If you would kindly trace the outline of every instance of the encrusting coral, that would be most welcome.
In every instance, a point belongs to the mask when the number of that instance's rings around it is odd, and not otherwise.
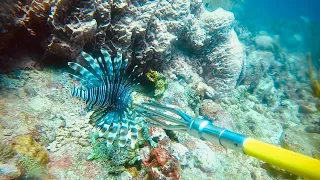
[[[18,136],[13,139],[13,143],[12,144],[13,148],[19,155],[23,157],[27,157],[32,160],[39,162],[42,165],[44,165],[48,163],[48,154],[46,150],[38,143],[33,139],[31,135],[21,135],[23,136]]]

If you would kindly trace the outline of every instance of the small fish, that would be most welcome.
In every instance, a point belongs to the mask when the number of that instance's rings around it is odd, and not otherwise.
[[[138,135],[137,128],[132,118],[130,111],[130,107],[132,99],[131,94],[132,87],[136,84],[136,78],[143,74],[136,75],[136,70],[137,66],[136,65],[128,76],[126,73],[128,63],[128,59],[123,59],[121,50],[117,50],[117,56],[112,59],[110,55],[105,49],[101,49],[102,57],[96,59],[84,52],[80,52],[83,59],[88,63],[89,67],[85,68],[84,66],[74,62],[68,62],[69,67],[75,71],[75,74],[65,73],[81,83],[83,85],[78,89],[75,85],[72,90],[72,96],[82,98],[87,104],[86,111],[94,110],[89,122],[95,125],[99,132],[99,137],[105,137],[107,140],[107,146],[110,147],[113,143],[117,135],[120,134],[119,141],[119,146],[123,147],[128,143],[129,135],[131,140],[136,140]]]

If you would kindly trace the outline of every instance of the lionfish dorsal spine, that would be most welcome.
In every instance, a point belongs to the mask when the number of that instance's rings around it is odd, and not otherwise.
[[[111,59],[111,57],[107,50],[103,49],[101,49],[101,52],[103,56],[104,60],[106,64],[105,64],[106,66],[107,74],[110,79],[113,79],[113,65]]]
[[[104,79],[104,75],[102,71],[100,70],[104,68],[102,67],[100,67],[100,65],[97,60],[93,58],[88,54],[83,51],[82,50],[81,54],[84,59],[88,62],[90,63],[90,65],[94,71],[98,74],[100,80],[103,80]]]

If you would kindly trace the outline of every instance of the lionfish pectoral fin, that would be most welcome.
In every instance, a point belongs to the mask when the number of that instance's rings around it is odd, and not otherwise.
[[[120,147],[124,147],[127,144],[128,140],[129,124],[127,118],[128,117],[123,117],[121,123],[120,130],[120,134],[119,145]]]
[[[107,147],[110,147],[113,143],[115,139],[117,134],[118,134],[120,117],[116,114],[115,115],[113,121],[108,134],[107,135]]]
[[[108,112],[108,109],[106,108],[100,108],[102,109],[98,109],[93,112],[90,116],[89,119],[89,123],[95,125],[96,125],[97,121],[101,120]]]

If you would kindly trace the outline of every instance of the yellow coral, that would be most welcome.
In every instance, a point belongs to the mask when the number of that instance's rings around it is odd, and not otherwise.
[[[155,96],[160,96],[164,93],[166,84],[167,84],[165,77],[161,74],[156,71],[152,70],[149,70],[146,74],[146,75],[149,80],[155,84]]]
[[[40,144],[35,141],[34,140],[31,135],[21,135],[23,136],[18,136],[13,139],[13,148],[18,154],[22,156],[26,156],[33,160],[35,160],[39,162],[39,163],[43,165],[48,163],[48,155],[47,151],[43,148],[42,148]]]
[[[158,72],[153,70],[149,70],[146,74],[147,78],[152,82],[156,82],[156,80],[159,75],[159,73]]]

